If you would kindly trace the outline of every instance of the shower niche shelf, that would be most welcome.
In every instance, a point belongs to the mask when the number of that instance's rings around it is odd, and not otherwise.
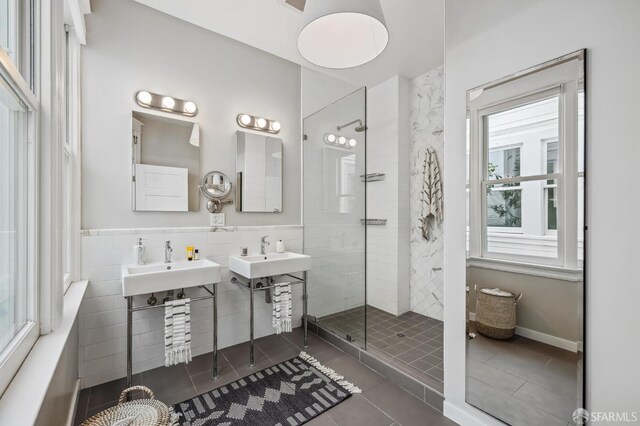
[[[387,220],[388,219],[360,219],[362,225],[373,226],[386,226]]]
[[[387,174],[381,173],[370,173],[368,174],[360,175],[361,181],[364,182],[370,182],[381,181],[385,179],[386,175]]]

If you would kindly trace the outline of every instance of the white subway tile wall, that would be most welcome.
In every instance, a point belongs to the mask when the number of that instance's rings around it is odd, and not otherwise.
[[[133,263],[133,246],[141,236],[146,246],[146,262],[158,262],[164,260],[164,242],[170,240],[174,250],[173,259],[186,259],[186,245],[198,248],[202,258],[207,258],[221,265],[223,282],[218,285],[218,348],[224,348],[249,340],[249,293],[229,282],[228,255],[240,253],[240,246],[248,246],[250,254],[259,252],[260,236],[269,235],[268,251],[275,251],[275,241],[282,240],[290,251],[303,252],[302,226],[230,227],[214,232],[207,228],[191,228],[128,230],[98,230],[82,231],[82,279],[89,279],[89,285],[80,309],[79,373],[82,389],[126,376],[126,300],[121,296],[121,266]],[[163,342],[164,310],[160,308],[133,313],[133,369],[135,373],[164,365]],[[212,300],[193,302],[192,307],[192,351],[194,356],[212,351]],[[255,338],[275,333],[271,323],[271,305],[265,303],[262,294],[258,292],[255,309]],[[302,305],[302,286],[293,286],[293,307],[294,327],[301,325]],[[187,297],[207,295],[201,288],[186,289]],[[134,297],[134,305],[146,305],[147,296]],[[155,295],[160,302],[165,296],[165,292]]]

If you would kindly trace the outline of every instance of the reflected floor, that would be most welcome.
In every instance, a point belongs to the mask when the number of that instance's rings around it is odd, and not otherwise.
[[[578,400],[578,370],[582,364],[579,353],[575,353],[519,336],[506,341],[495,340],[477,334],[475,338],[469,341],[467,379],[467,401],[485,411],[512,425],[562,425],[573,424],[572,412],[582,404]]]
[[[443,393],[443,322],[413,312],[409,312],[396,316],[371,306],[366,306],[366,348],[369,353],[383,360],[435,390]],[[352,342],[364,348],[365,326],[365,305],[323,317],[318,318],[318,324],[341,336],[350,336]]]

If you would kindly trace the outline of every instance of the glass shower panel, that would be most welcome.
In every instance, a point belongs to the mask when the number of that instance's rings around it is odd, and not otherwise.
[[[366,88],[362,88],[304,119],[303,123],[305,139],[303,149],[304,185],[304,252],[313,258],[312,270],[308,273],[309,314],[316,318],[319,325],[362,347],[366,348],[366,244],[366,227],[364,223],[366,216],[366,184],[363,179],[366,169]]]

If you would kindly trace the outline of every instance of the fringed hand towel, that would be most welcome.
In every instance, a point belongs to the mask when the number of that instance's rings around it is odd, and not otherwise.
[[[273,289],[272,316],[272,324],[275,329],[277,334],[284,332],[291,332],[292,328],[291,319],[292,315],[291,298],[291,287],[290,283],[281,283],[276,285]]]
[[[432,239],[432,231],[435,226],[443,220],[442,186],[437,158],[435,151],[430,146],[425,154],[424,169],[424,178],[423,189],[421,195],[422,206],[421,219],[420,218],[422,233],[423,237],[427,240]]]
[[[180,299],[166,302],[165,311],[165,366],[175,365],[179,363],[187,363],[192,360],[191,349],[190,320],[190,299]]]

